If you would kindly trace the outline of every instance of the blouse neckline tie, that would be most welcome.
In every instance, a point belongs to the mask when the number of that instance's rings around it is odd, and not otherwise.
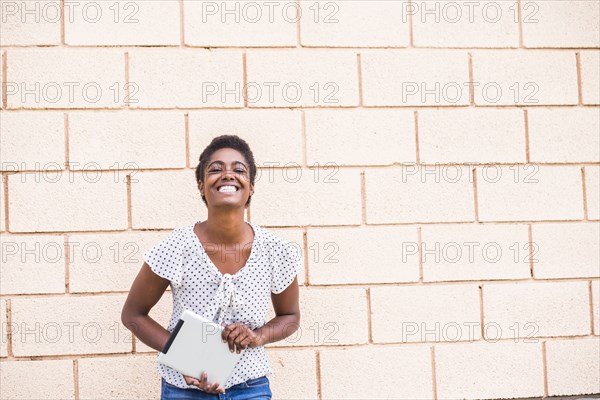
[[[218,317],[216,322],[221,325],[225,322],[230,323],[232,320],[234,311],[239,310],[245,303],[241,294],[234,283],[238,280],[233,275],[226,273],[221,277],[215,296],[215,300],[217,307]]]

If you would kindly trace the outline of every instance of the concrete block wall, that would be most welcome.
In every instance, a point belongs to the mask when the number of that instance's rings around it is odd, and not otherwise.
[[[259,166],[255,194],[246,218],[296,243],[304,252],[305,272],[301,279],[302,328],[286,340],[268,345],[274,399],[484,399],[599,394],[600,305],[600,86],[599,2],[592,0],[443,1],[439,0],[355,1],[298,0],[277,2],[173,0],[134,1],[0,0],[1,91],[0,134],[0,220],[2,260],[0,271],[0,399],[137,399],[160,398],[154,352],[120,324],[120,308],[142,263],[141,254],[172,229],[207,217],[194,180],[198,155],[215,135],[237,133],[250,143]],[[169,290],[150,314],[165,326],[172,310]]]

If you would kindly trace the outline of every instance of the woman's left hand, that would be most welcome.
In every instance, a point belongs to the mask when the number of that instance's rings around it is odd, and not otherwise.
[[[234,323],[225,326],[222,333],[222,337],[223,341],[228,343],[229,348],[231,352],[235,351],[239,354],[241,350],[248,347],[253,348],[260,345],[259,335],[246,325],[242,323]]]

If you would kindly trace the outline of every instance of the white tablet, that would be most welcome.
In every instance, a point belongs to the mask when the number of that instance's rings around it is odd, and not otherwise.
[[[223,388],[226,382],[233,372],[235,366],[245,350],[243,348],[240,354],[230,352],[228,344],[222,341],[222,331],[224,327],[189,310],[185,310],[171,334],[162,351],[158,356],[158,362],[168,366],[180,372],[185,375],[199,379],[203,371],[207,373],[207,382],[212,384],[219,383],[219,388]]]

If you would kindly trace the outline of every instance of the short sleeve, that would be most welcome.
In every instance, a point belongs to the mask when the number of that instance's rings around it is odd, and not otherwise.
[[[183,254],[185,247],[185,236],[181,227],[172,231],[169,235],[164,238],[160,242],[143,253],[143,259],[150,267],[154,273],[176,284],[181,285],[183,272]]]
[[[302,253],[298,245],[293,244],[287,241],[283,240],[275,246],[273,256],[271,292],[278,294],[285,290],[293,281],[296,276],[303,270],[303,264]]]

